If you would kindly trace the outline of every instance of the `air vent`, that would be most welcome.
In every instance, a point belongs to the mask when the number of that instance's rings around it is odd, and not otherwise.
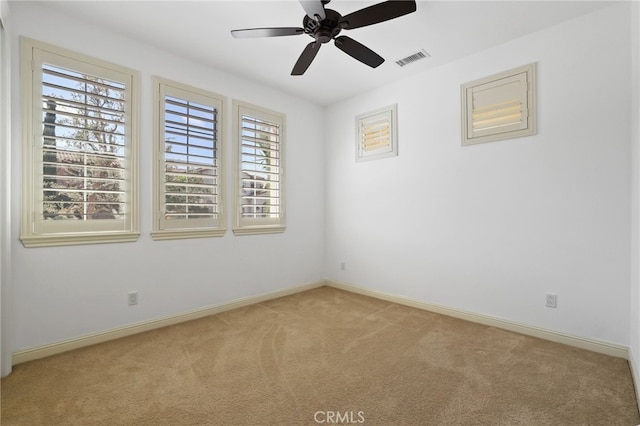
[[[430,57],[430,55],[423,49],[421,49],[421,50],[417,52],[402,59],[396,61],[396,65],[397,64],[402,67],[416,61]]]

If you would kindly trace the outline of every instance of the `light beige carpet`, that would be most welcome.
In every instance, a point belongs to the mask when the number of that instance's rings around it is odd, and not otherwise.
[[[640,420],[627,361],[330,288],[321,288],[16,366],[12,374],[1,381],[1,425],[304,425],[344,423],[374,425],[637,425]]]

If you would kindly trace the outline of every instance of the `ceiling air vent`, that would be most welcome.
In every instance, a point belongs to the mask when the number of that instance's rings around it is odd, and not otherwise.
[[[430,55],[423,49],[421,49],[421,50],[417,52],[402,59],[396,61],[396,65],[397,64],[402,67],[416,61],[430,57]]]

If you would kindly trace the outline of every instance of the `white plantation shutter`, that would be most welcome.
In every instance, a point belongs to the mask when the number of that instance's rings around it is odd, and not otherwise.
[[[471,88],[467,95],[472,105],[472,113],[470,117],[469,136],[471,138],[499,132],[508,132],[526,128],[528,123],[527,90],[527,82],[522,73],[515,76]]]
[[[361,124],[361,130],[362,136],[361,145],[363,153],[370,153],[382,150],[385,152],[389,151],[391,146],[390,129],[390,124],[391,122],[389,113],[384,113],[368,119],[363,120]]]
[[[40,114],[42,118],[42,159],[43,163],[42,202],[42,219],[66,220],[71,219],[83,221],[111,219],[123,219],[127,216],[126,195],[127,184],[126,175],[126,123],[124,95],[126,89],[123,84],[103,78],[88,75],[50,65],[42,64],[42,101]]]
[[[396,126],[395,124],[396,120],[397,108],[395,104],[369,113],[359,115],[356,119],[357,132],[356,151],[356,157],[357,161],[361,161],[397,155]]]
[[[242,130],[242,156],[241,163],[242,177],[241,182],[242,190],[242,218],[278,218],[280,211],[280,123],[263,120],[249,115],[243,115],[241,124]]]
[[[470,83],[463,85],[463,144],[471,144],[535,134],[535,120],[534,83],[535,63],[526,66]]]
[[[284,204],[283,189],[284,169],[283,158],[284,136],[284,118],[282,114],[235,101],[234,105],[237,134],[237,147],[236,224],[233,232],[242,233],[243,229],[249,233],[260,232],[282,232],[284,228]]]
[[[22,66],[23,90],[26,95],[25,108],[25,156],[31,160],[25,164],[23,180],[23,222],[21,238],[25,246],[60,245],[123,241],[133,241],[138,237],[137,220],[137,170],[135,162],[137,149],[134,114],[137,103],[137,74],[131,70],[31,40],[22,39]]]
[[[159,169],[157,173],[157,208],[159,212],[155,221],[157,226],[153,233],[154,238],[179,238],[223,235],[225,226],[223,218],[221,186],[221,147],[220,142],[223,104],[223,100],[217,95],[173,82],[155,78],[158,95],[158,145]]]

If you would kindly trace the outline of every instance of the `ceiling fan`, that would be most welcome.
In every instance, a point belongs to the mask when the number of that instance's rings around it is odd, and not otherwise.
[[[336,47],[361,62],[374,68],[383,63],[384,59],[372,50],[347,36],[337,36],[341,31],[354,29],[390,20],[416,11],[416,1],[400,1],[390,0],[364,8],[344,16],[331,9],[324,8],[332,0],[299,0],[306,13],[303,20],[303,27],[256,28],[231,30],[231,35],[236,38],[273,37],[307,34],[316,40],[307,45],[298,59],[292,70],[291,75],[302,75],[308,68],[317,54],[322,44],[333,40]]]

